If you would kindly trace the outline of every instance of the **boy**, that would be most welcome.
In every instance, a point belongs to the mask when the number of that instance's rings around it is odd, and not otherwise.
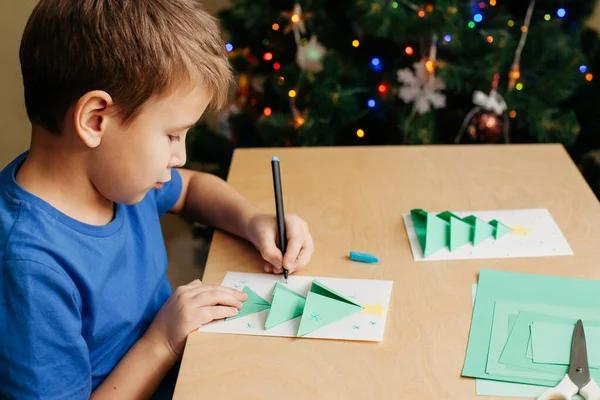
[[[193,0],[41,0],[31,15],[23,35],[20,52],[27,112],[32,124],[31,148],[12,162],[0,174],[0,398],[30,399],[147,398],[156,393],[163,379],[181,357],[187,335],[209,321],[235,315],[247,298],[243,292],[219,286],[207,286],[196,280],[172,292],[165,274],[167,262],[158,216],[166,212],[181,213],[251,241],[266,261],[265,272],[282,273],[282,263],[290,272],[309,263],[314,247],[305,221],[291,214],[286,221],[289,243],[284,258],[275,245],[275,216],[262,214],[230,186],[214,176],[180,169],[185,163],[185,134],[209,106],[218,108],[225,104],[231,73],[216,22]]]

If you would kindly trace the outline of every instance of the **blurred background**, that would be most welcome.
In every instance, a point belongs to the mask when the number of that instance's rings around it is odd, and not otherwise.
[[[230,60],[236,72],[236,86],[232,88],[229,106],[217,115],[208,115],[188,134],[188,167],[226,177],[231,156],[235,148],[282,146],[346,146],[459,144],[500,145],[506,143],[562,143],[598,197],[600,193],[600,78],[599,57],[600,3],[595,0],[494,0],[472,1],[442,0],[206,0],[203,6],[221,20]],[[0,0],[0,88],[0,119],[4,127],[0,139],[0,164],[5,165],[28,147],[30,126],[24,108],[18,49],[23,27],[37,0]],[[170,260],[170,277],[174,286],[200,276],[213,230],[166,215],[163,224]]]

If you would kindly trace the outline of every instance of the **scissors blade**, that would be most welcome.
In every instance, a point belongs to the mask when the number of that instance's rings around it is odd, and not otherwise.
[[[590,376],[584,328],[581,320],[578,320],[576,324],[572,340],[570,364],[568,374],[573,383],[581,389],[590,381]]]

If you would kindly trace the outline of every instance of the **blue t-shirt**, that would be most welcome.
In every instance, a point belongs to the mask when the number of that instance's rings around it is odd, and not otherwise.
[[[87,399],[92,391],[101,383],[132,346],[145,332],[155,316],[172,292],[166,273],[167,259],[159,218],[175,204],[181,193],[182,185],[180,173],[173,169],[172,178],[162,189],[152,189],[142,201],[134,205],[115,204],[115,218],[107,225],[95,226],[82,223],[60,212],[48,203],[26,191],[16,182],[15,175],[28,153],[18,157],[0,173],[0,398],[31,399]]]

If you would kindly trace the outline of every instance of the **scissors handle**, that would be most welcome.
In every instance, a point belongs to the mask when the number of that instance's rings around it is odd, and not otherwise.
[[[600,400],[600,389],[596,383],[593,378],[584,386],[584,387],[580,389],[580,394],[587,400]]]
[[[536,400],[571,400],[573,395],[577,394],[579,390],[578,386],[574,384],[567,374],[560,382],[557,386],[548,389],[541,394]]]

